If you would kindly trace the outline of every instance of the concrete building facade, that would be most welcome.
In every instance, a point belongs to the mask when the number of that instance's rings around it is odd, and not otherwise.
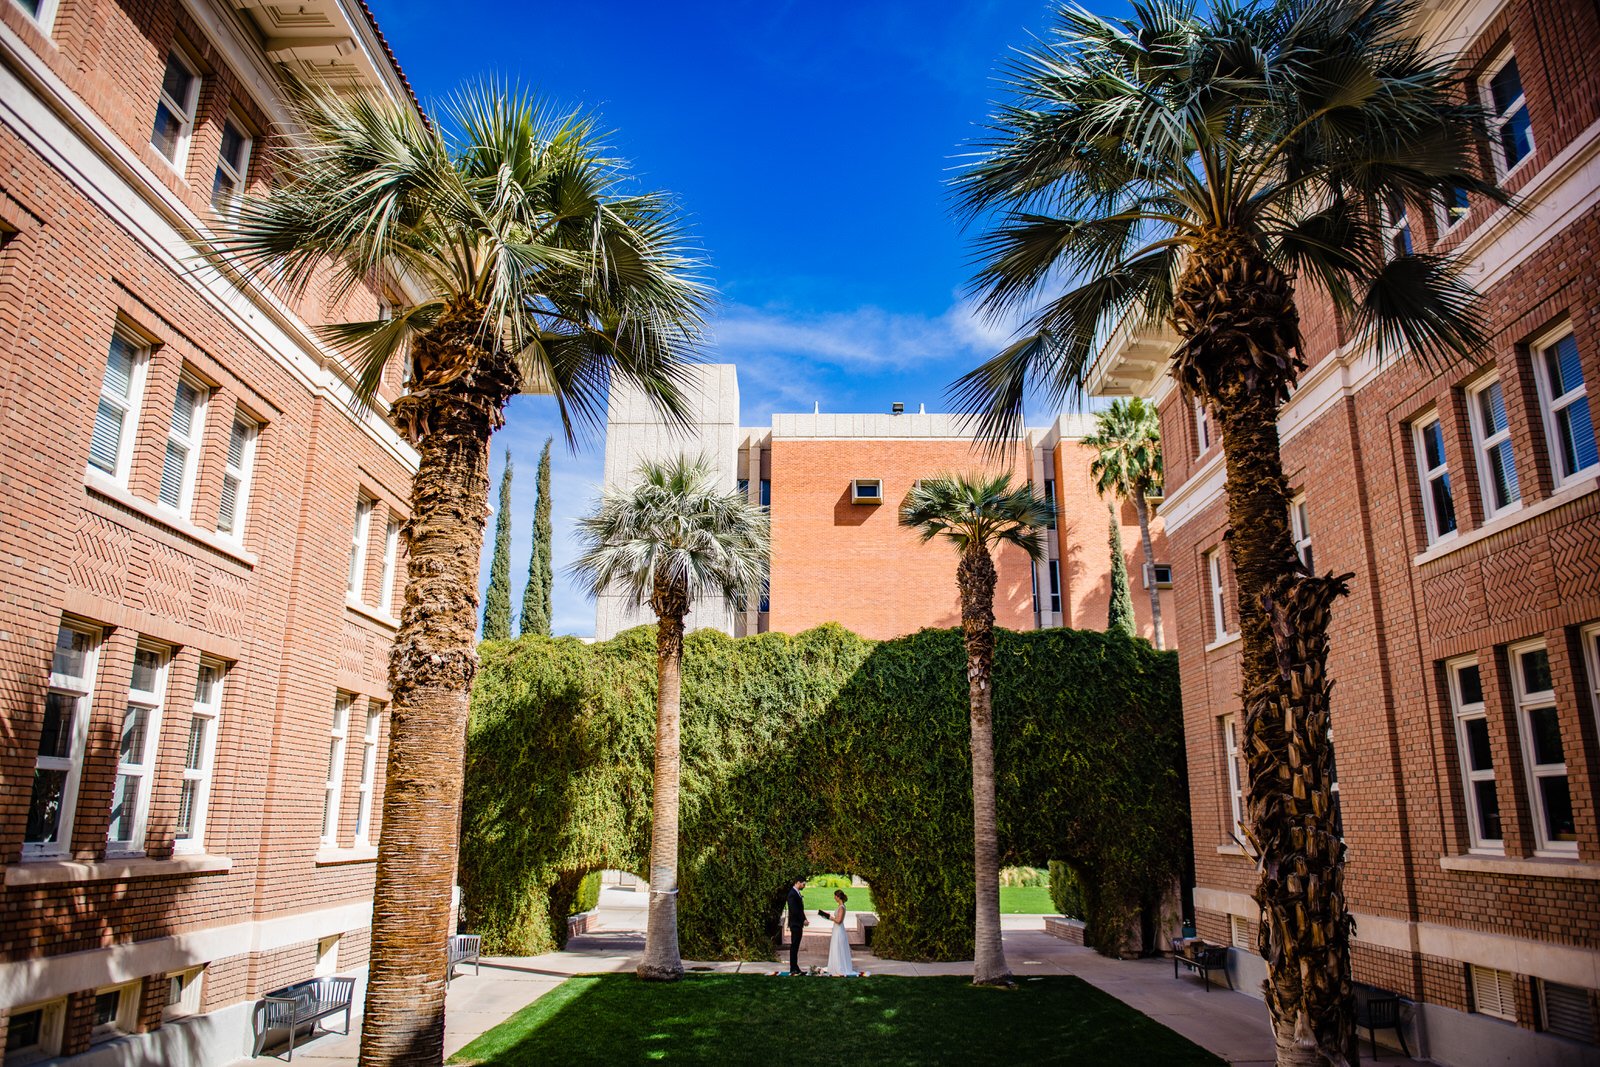
[[[1012,545],[997,552],[996,622],[1012,630],[1057,626],[1105,629],[1110,593],[1109,519],[1106,503],[1094,494],[1088,471],[1094,453],[1080,441],[1094,427],[1091,415],[1063,415],[1047,428],[1030,429],[996,456],[974,446],[971,431],[960,416],[898,410],[867,414],[774,414],[770,427],[738,428],[737,370],[729,364],[696,366],[687,391],[696,414],[687,428],[672,427],[636,392],[619,386],[612,394],[608,419],[605,468],[606,488],[628,485],[642,459],[681,454],[706,456],[729,489],[739,488],[770,511],[772,533],[769,595],[758,603],[701,605],[691,617],[690,627],[709,626],[739,635],[770,631],[793,633],[832,621],[870,638],[890,638],[928,627],[960,626],[955,551],[943,543],[922,544],[915,533],[899,525],[899,508],[918,478],[1000,469],[1056,502],[1056,521],[1046,536],[1046,558],[1035,566]],[[1154,637],[1146,581],[1160,580],[1165,613],[1172,610],[1161,520],[1151,528],[1160,573],[1146,576],[1135,509],[1125,502],[1117,510],[1138,627],[1146,637]],[[650,612],[608,595],[597,605],[597,637],[605,639],[630,626],[653,622]]]
[[[249,1053],[252,1001],[294,980],[361,967],[366,959],[387,734],[387,663],[403,580],[398,538],[416,457],[380,417],[354,404],[347,374],[313,334],[324,321],[377,318],[385,293],[373,287],[339,298],[323,283],[292,300],[261,282],[198,269],[194,251],[236,188],[265,188],[274,170],[264,134],[284,118],[281,72],[374,89],[413,107],[411,95],[366,7],[355,0],[316,0],[288,5],[163,0],[135,6],[106,0],[6,0],[0,4],[0,625],[0,1036],[6,1066],[67,1056],[73,1062],[222,1064]],[[390,399],[401,386],[396,372],[381,390]]]
[[[1495,110],[1498,136],[1485,166],[1524,201],[1520,212],[1477,201],[1404,211],[1394,234],[1420,248],[1452,249],[1465,257],[1491,317],[1492,342],[1483,362],[1432,370],[1402,358],[1384,364],[1323,305],[1301,295],[1308,368],[1279,418],[1283,457],[1294,495],[1290,520],[1298,547],[1319,573],[1354,573],[1351,595],[1336,605],[1331,635],[1332,714],[1357,978],[1405,997],[1410,1048],[1445,1064],[1592,1064],[1600,1060],[1600,471],[1587,384],[1600,380],[1600,72],[1587,59],[1600,45],[1600,14],[1593,5],[1537,0],[1429,3],[1420,30],[1432,46],[1465,50],[1463,84]],[[1166,453],[1165,524],[1174,571],[1197,881],[1194,899],[1200,935],[1231,949],[1240,988],[1256,992],[1265,967],[1254,952],[1256,866],[1235,831],[1246,781],[1239,756],[1237,602],[1226,555],[1223,456],[1209,417],[1180,393],[1165,370],[1173,339],[1161,331],[1118,330],[1093,369],[1099,395],[1151,395],[1160,406]]]

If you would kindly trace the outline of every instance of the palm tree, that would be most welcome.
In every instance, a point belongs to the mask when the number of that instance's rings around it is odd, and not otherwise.
[[[658,694],[646,948],[636,973],[647,980],[675,980],[683,975],[677,929],[678,819],[679,810],[681,662],[686,616],[694,602],[717,596],[736,601],[759,594],[767,575],[769,531],[767,512],[731,486],[721,486],[707,461],[680,456],[664,463],[644,462],[632,488],[607,491],[593,514],[578,521],[583,551],[571,568],[595,595],[620,589],[642,607],[648,605],[658,617]]]
[[[1482,313],[1458,263],[1443,254],[1385,247],[1381,223],[1409,207],[1421,218],[1444,196],[1506,197],[1478,175],[1487,130],[1481,108],[1463,99],[1452,61],[1426,53],[1410,31],[1419,0],[1221,0],[1197,11],[1195,0],[1144,0],[1127,21],[1110,21],[1064,5],[1053,36],[1021,54],[1009,73],[1014,99],[1002,106],[957,187],[968,220],[986,220],[975,287],[990,314],[1031,307],[1025,334],[956,384],[964,408],[983,414],[982,432],[997,440],[1014,432],[1030,384],[1061,400],[1081,390],[1099,338],[1124,319],[1136,330],[1168,320],[1179,337],[1171,369],[1188,395],[1208,405],[1222,426],[1231,553],[1240,599],[1249,842],[1260,856],[1258,943],[1268,967],[1267,995],[1281,1064],[1339,1062],[1354,1053],[1347,911],[1343,891],[1343,855],[1329,794],[1334,752],[1328,736],[1327,621],[1345,580],[1306,573],[1291,547],[1277,413],[1303,366],[1296,292],[1303,285],[1331,304],[1344,336],[1384,354],[1405,350],[1435,362],[1476,357],[1483,345]]]
[[[1154,578],[1155,561],[1149,523],[1148,496],[1158,492],[1162,483],[1162,463],[1158,415],[1154,406],[1137,397],[1114,400],[1110,407],[1096,414],[1096,432],[1083,438],[1083,444],[1098,451],[1090,470],[1098,495],[1133,500],[1139,522],[1156,648],[1164,649],[1164,634],[1159,594]]]
[[[967,663],[973,775],[974,865],[976,895],[974,985],[1010,985],[1012,981],[1001,938],[993,728],[992,681],[995,642],[993,603],[997,577],[990,547],[1008,543],[1018,546],[1034,561],[1044,554],[1042,531],[1053,518],[1053,505],[1024,485],[1013,490],[1009,474],[988,474],[925,479],[909,494],[901,510],[900,524],[918,530],[924,542],[943,536],[959,553],[957,576]]]
[[[420,454],[403,535],[409,560],[404,605],[390,663],[391,737],[376,877],[369,976],[361,1048],[362,1065],[437,1064],[442,1060],[445,954],[455,877],[467,702],[474,674],[478,570],[488,509],[488,442],[509,397],[526,386],[554,394],[570,440],[573,419],[589,421],[601,410],[610,376],[620,375],[676,411],[675,369],[693,344],[706,298],[670,203],[661,196],[626,194],[622,167],[606,156],[590,119],[546,113],[528,99],[485,86],[463,92],[432,121],[387,101],[294,84],[290,93],[292,126],[280,136],[277,184],[267,196],[242,198],[217,250],[294,292],[330,275],[336,295],[381,278],[426,294],[383,320],[329,325],[322,333],[345,357],[359,397],[372,398],[388,364],[408,345],[413,368],[407,393],[392,403],[389,417]]]

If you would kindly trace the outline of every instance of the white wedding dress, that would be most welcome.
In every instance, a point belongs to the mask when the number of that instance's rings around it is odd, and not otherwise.
[[[845,909],[842,905],[834,912],[826,970],[829,975],[853,977],[858,974],[854,967],[848,934],[845,925]]]

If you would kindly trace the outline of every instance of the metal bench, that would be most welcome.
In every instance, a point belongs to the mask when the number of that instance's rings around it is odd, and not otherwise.
[[[1215,970],[1222,972],[1230,990],[1234,989],[1227,968],[1228,949],[1224,946],[1212,945],[1197,939],[1176,938],[1171,941],[1175,980],[1179,975],[1179,964],[1193,972],[1202,974],[1207,993],[1210,987],[1209,974]]]
[[[456,965],[473,962],[475,975],[481,973],[481,935],[471,935],[457,934],[451,936],[447,948],[447,984],[454,976]]]
[[[1400,1012],[1400,1000],[1398,995],[1380,988],[1357,983],[1355,987],[1356,995],[1356,1027],[1368,1029],[1373,1059],[1377,1060],[1376,1031],[1392,1029],[1395,1033],[1403,1053],[1409,1060],[1411,1055],[1405,1039]]]
[[[309,1024],[312,1038],[316,1035],[317,1022],[343,1012],[344,1016],[344,1034],[349,1034],[355,978],[347,977],[322,977],[295,984],[268,994],[255,1003],[253,1013],[254,1044],[252,1056],[260,1056],[271,1035],[279,1031],[287,1031],[288,1058],[291,1062],[299,1029]]]

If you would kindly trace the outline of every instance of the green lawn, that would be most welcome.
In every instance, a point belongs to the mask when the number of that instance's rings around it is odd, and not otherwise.
[[[514,1067],[593,1064],[868,1064],[886,1067],[935,1064],[996,1065],[1063,1063],[1161,1067],[1220,1066],[1223,1061],[1072,975],[1023,979],[1015,990],[975,988],[963,977],[778,978],[764,975],[691,974],[675,984],[647,984],[626,973],[574,977],[462,1049],[449,1062]]]
[[[1000,907],[1003,914],[1056,914],[1047,887],[1001,886],[1000,891]],[[823,909],[831,911],[835,905],[833,898],[834,889],[809,886],[803,891],[808,917],[814,918],[816,910]],[[844,890],[848,897],[847,907],[852,912],[875,911],[869,887],[849,887]]]

